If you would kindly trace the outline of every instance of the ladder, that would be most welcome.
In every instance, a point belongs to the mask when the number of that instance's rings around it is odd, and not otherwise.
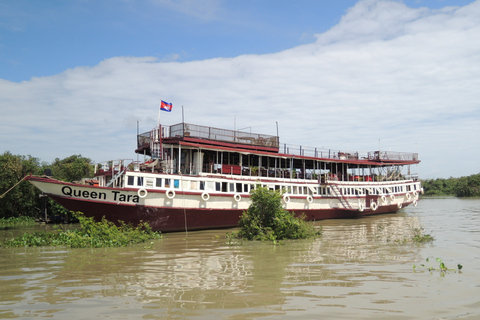
[[[157,159],[161,159],[162,153],[163,155],[162,148],[161,137],[160,133],[161,131],[161,127],[157,127],[150,132],[150,146],[151,154],[152,158]]]

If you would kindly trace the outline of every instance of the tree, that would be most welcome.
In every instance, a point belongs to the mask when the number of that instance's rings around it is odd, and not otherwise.
[[[313,237],[317,234],[312,223],[306,222],[304,216],[298,217],[282,208],[282,196],[280,192],[261,187],[257,187],[256,189],[251,191],[251,200],[252,202],[247,211],[243,212],[242,216],[239,222],[240,229],[237,234],[238,237],[250,240],[272,240],[295,239],[309,238]]]
[[[0,200],[0,217],[6,218],[10,217],[27,216],[37,216],[39,205],[39,191],[32,185],[26,182],[22,182],[7,193]],[[0,155],[0,196],[6,192],[30,173],[37,174],[41,173],[41,167],[38,159],[30,156],[26,156],[12,155],[8,150],[4,154]]]
[[[86,177],[93,177],[93,166],[91,163],[92,161],[88,158],[83,157],[80,155],[73,155],[61,160],[57,157],[53,163],[52,162],[51,169],[52,173],[55,178],[60,180],[69,182],[78,181]]]

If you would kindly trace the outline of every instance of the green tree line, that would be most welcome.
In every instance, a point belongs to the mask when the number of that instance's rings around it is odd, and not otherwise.
[[[25,176],[30,174],[37,175],[43,175],[48,168],[52,175],[57,179],[70,182],[79,180],[84,177],[93,177],[94,167],[91,160],[80,155],[73,155],[63,159],[56,158],[52,163],[42,162],[37,158],[30,156],[14,155],[7,151],[0,155],[0,218],[21,217],[19,216],[35,217],[39,215],[41,206],[40,192],[31,184],[25,181],[20,182]],[[52,214],[65,214],[64,208],[50,200]],[[14,186],[19,182],[18,186]]]
[[[422,180],[422,186],[424,189],[425,195],[436,196],[445,196],[468,197],[480,197],[480,173],[469,176],[464,177],[456,178],[451,177],[446,179],[441,178],[433,179]]]

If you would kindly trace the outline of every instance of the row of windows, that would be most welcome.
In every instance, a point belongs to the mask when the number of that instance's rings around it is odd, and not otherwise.
[[[183,188],[193,190],[201,190],[223,192],[248,193],[260,185],[253,183],[242,183],[206,181],[187,180],[183,180]],[[179,179],[159,178],[152,178],[137,176],[128,176],[127,181],[127,186],[132,186],[152,188],[168,188],[179,189],[181,181]],[[261,186],[274,190],[283,190],[285,194],[312,195],[321,195],[330,196],[335,194],[332,190],[330,186],[295,186],[271,185],[264,184]],[[393,186],[389,189],[385,188],[377,188],[339,187],[341,194],[346,195],[355,195],[374,194],[378,195],[383,194],[398,193],[409,192],[416,189],[416,185],[402,185],[397,186]]]

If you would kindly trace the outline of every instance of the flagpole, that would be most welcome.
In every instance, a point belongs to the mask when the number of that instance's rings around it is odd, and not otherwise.
[[[159,128],[160,124],[160,119],[161,107],[161,103],[160,103],[158,116],[157,123],[157,128]]]

